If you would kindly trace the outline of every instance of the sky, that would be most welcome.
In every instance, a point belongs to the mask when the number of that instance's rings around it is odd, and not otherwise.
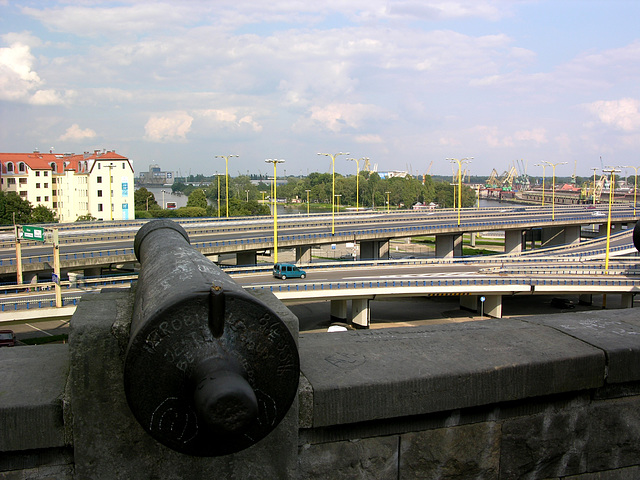
[[[229,159],[229,175],[273,172],[264,159],[284,159],[277,172],[293,175],[332,171],[332,160],[317,153],[350,153],[335,157],[335,172],[355,175],[356,163],[346,158],[369,159],[370,168],[447,175],[453,173],[451,159],[472,159],[465,167],[472,175],[489,175],[494,168],[500,174],[516,164],[530,175],[542,176],[541,162],[557,163],[556,176],[593,175],[593,168],[640,165],[640,2],[633,0],[329,0],[314,2],[304,0],[58,1],[0,0],[0,152],[51,151],[80,153],[104,148],[129,157],[138,173],[153,164],[182,175],[224,173],[225,160],[216,155],[239,155]]]

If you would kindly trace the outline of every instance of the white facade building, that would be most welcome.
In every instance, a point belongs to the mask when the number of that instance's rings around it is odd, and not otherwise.
[[[24,200],[28,200],[33,206],[43,205],[55,212],[60,222],[74,222],[80,217],[89,215],[100,220],[127,220],[135,218],[134,205],[134,171],[129,159],[112,151],[97,150],[92,153],[86,151],[83,155],[43,153],[0,153],[0,188],[7,192],[15,192]]]

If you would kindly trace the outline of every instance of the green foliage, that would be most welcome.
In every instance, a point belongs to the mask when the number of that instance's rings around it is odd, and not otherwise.
[[[98,219],[90,214],[85,214],[87,215],[82,215],[77,218],[76,221],[77,222],[91,221],[95,221]],[[137,216],[137,211],[136,213],[136,218]]]
[[[197,217],[203,217],[207,216],[206,208],[198,207],[184,207],[171,211],[176,213],[178,217],[186,218]]]
[[[40,223],[55,223],[57,220],[54,212],[45,206],[39,205],[34,208],[29,201],[22,199],[17,193],[0,191],[0,225]]]
[[[195,207],[205,209],[207,208],[207,201],[204,190],[200,189],[196,189],[190,194],[188,198],[187,207]]]
[[[134,191],[134,200],[135,210],[150,210],[154,208],[160,208],[157,202],[153,193],[149,192],[146,188],[142,187]]]

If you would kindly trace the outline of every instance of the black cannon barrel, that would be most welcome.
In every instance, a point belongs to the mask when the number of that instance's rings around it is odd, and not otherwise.
[[[243,450],[263,438],[277,426],[291,406],[297,392],[299,373],[299,359],[295,340],[282,320],[263,302],[247,293],[218,267],[190,245],[188,234],[180,225],[169,220],[157,220],[146,223],[137,233],[134,245],[136,255],[141,266],[136,291],[129,343],[125,360],[124,383],[128,403],[136,419],[155,439],[175,450],[197,456],[220,456]]]

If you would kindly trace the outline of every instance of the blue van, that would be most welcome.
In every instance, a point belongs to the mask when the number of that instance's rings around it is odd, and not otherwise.
[[[273,276],[277,278],[285,279],[290,278],[300,278],[304,279],[306,276],[306,272],[300,269],[295,265],[287,263],[275,263],[273,270]]]

